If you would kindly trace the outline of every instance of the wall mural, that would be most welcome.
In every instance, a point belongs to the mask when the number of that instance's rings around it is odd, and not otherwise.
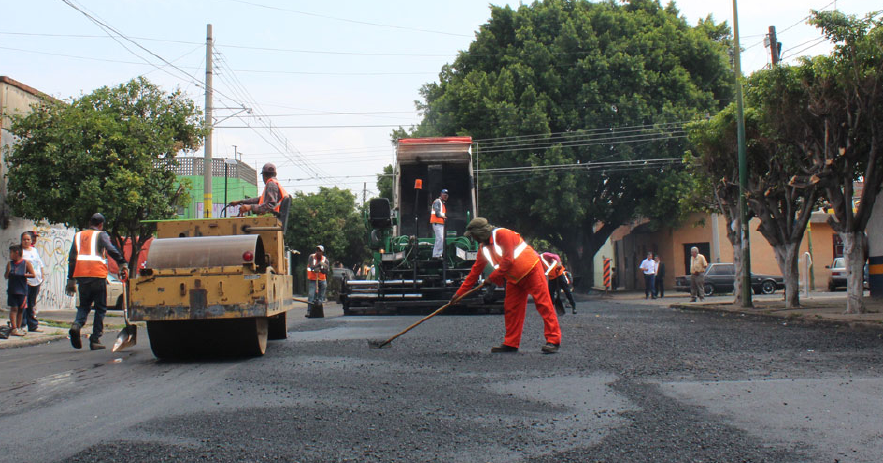
[[[37,225],[33,226],[30,222],[19,219],[14,219],[8,228],[0,234],[0,242],[3,246],[1,251],[7,263],[9,256],[9,246],[20,243],[20,236],[23,231],[34,230],[38,235],[35,246],[45,266],[43,280],[37,302],[37,310],[75,309],[75,297],[67,296],[64,291],[66,286],[68,266],[68,253],[75,233],[73,229]],[[6,280],[3,279],[2,287],[4,294],[6,289]]]

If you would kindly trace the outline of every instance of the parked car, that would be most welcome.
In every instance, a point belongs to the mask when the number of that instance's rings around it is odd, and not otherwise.
[[[124,302],[124,288],[125,284],[114,275],[109,273],[106,279],[107,289],[106,305],[109,310],[123,310]],[[77,292],[76,301],[76,306],[79,307],[79,295]]]
[[[342,279],[351,280],[355,279],[355,274],[351,269],[345,268],[332,268],[332,278],[337,279]]]
[[[831,265],[824,266],[831,271],[828,281],[828,291],[834,291],[838,288],[842,287],[845,288],[847,284],[847,278],[846,259],[841,257],[842,258],[835,258]],[[868,282],[869,271],[868,264],[866,263],[863,270],[863,286],[866,290],[869,287]]]
[[[705,275],[705,280],[704,291],[706,296],[710,296],[717,293],[724,293],[734,291],[735,268],[733,263],[713,263],[708,266]],[[778,289],[784,289],[784,280],[783,276],[764,275],[751,273],[751,286],[755,294],[772,294]],[[690,292],[690,275],[684,275],[676,278],[676,290]]]

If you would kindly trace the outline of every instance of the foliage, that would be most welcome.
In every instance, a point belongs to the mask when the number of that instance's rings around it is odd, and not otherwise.
[[[362,262],[369,256],[365,244],[365,226],[356,206],[356,196],[348,189],[321,187],[317,193],[308,193],[298,192],[292,196],[289,215],[289,222],[285,237],[286,244],[292,249],[300,251],[304,255],[310,255],[318,244],[325,247],[325,254],[331,262],[339,261],[351,268],[353,264]]]
[[[203,132],[199,108],[179,91],[166,93],[143,77],[115,87],[103,87],[70,102],[46,101],[33,107],[33,113],[13,117],[11,131],[19,140],[7,153],[9,204],[15,215],[37,221],[41,220],[86,229],[91,214],[102,212],[106,218],[105,228],[119,247],[125,237],[134,237],[135,253],[152,234],[152,228],[140,221],[147,219],[160,219],[175,216],[178,205],[184,205],[189,199],[172,169],[178,152],[196,150],[202,142]]]
[[[393,204],[394,172],[394,168],[391,164],[383,167],[383,173],[377,176],[377,186],[379,193],[378,197],[389,199],[390,203]]]
[[[493,223],[518,230],[533,239],[540,238],[567,252],[580,274],[591,275],[591,258],[616,227],[634,218],[639,211],[660,218],[677,215],[677,183],[684,179],[672,170],[621,167],[552,169],[547,166],[656,158],[680,158],[686,148],[678,125],[700,114],[717,112],[731,98],[727,55],[728,29],[709,20],[691,28],[672,5],[663,10],[656,1],[634,0],[623,6],[613,2],[548,0],[517,8],[491,7],[491,16],[467,51],[441,70],[439,82],[423,86],[422,122],[409,136],[471,135],[478,141],[475,152],[483,210]],[[501,174],[480,171],[487,168],[538,166],[538,171]],[[636,136],[646,140],[636,144]]]

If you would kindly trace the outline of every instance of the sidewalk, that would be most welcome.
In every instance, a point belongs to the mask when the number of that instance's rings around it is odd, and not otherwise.
[[[819,324],[857,328],[870,328],[883,330],[883,300],[868,297],[866,291],[864,299],[866,314],[846,314],[846,292],[812,292],[806,297],[801,291],[800,298],[801,308],[786,310],[782,290],[770,295],[752,295],[753,308],[744,308],[733,305],[734,296],[730,295],[706,297],[704,301],[690,302],[689,294],[682,292],[668,291],[665,297],[654,299],[645,299],[643,291],[618,291],[607,294],[596,294],[580,297],[584,301],[608,301],[641,305],[648,305],[685,310],[720,312],[782,319],[794,323]]]
[[[0,339],[0,349],[24,347],[47,343],[55,341],[68,339],[68,331],[76,315],[76,310],[47,310],[37,312],[37,318],[39,322],[38,328],[43,332],[29,332],[24,336],[11,336],[7,339]],[[125,325],[122,312],[118,311],[108,311],[105,317],[103,343],[107,344],[108,334],[122,329]],[[87,324],[81,330],[81,336],[88,337],[92,331],[92,321],[94,313],[90,313]],[[0,309],[0,323],[5,324],[9,318],[9,309]]]

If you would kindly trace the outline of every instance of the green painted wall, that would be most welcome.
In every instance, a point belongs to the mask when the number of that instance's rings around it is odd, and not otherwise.
[[[203,217],[204,183],[204,176],[180,176],[191,181],[190,196],[190,203],[179,217],[187,219]],[[257,186],[238,178],[227,178],[227,203],[236,200],[259,196]],[[213,217],[220,217],[224,204],[224,177],[212,177],[212,185]],[[227,216],[235,215],[237,208],[229,208],[227,212]]]

